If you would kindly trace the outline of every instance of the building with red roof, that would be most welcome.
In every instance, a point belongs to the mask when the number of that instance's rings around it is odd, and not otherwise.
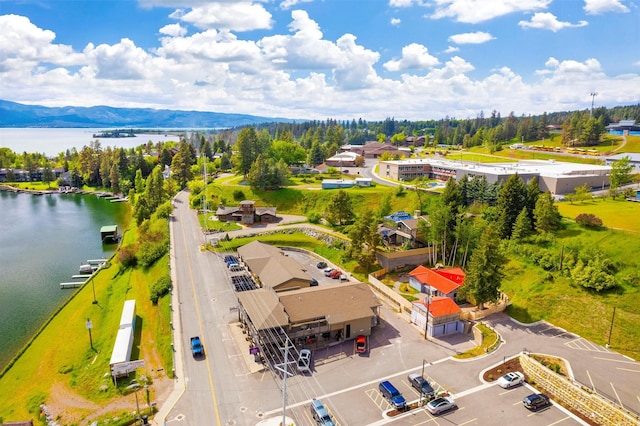
[[[460,287],[464,284],[465,273],[460,267],[444,268],[440,269],[430,268],[420,265],[409,273],[409,282],[410,286],[417,290],[430,296],[442,296],[457,301],[457,294]]]
[[[423,301],[417,301],[412,303],[411,321],[420,329],[427,332],[428,336],[435,337],[456,333],[462,333],[464,329],[464,324],[460,319],[461,309],[451,298],[442,296],[429,297]],[[427,311],[429,316],[428,325],[427,329]]]

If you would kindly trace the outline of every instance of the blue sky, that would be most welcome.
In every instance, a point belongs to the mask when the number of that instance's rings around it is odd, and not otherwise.
[[[595,106],[631,105],[640,102],[640,0],[236,0],[214,1],[182,0],[0,0],[0,99],[50,106],[85,106],[100,105],[208,111],[306,119],[409,119],[470,118],[496,110],[505,116],[512,112],[518,115],[589,108],[595,92]]]

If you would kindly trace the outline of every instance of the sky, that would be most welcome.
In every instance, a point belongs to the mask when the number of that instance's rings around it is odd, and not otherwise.
[[[502,115],[534,115],[550,112],[640,104],[640,0],[148,0],[0,0],[0,99],[27,104],[50,106],[95,106],[132,107],[236,113],[298,119],[428,120],[446,118],[467,119],[496,111]]]

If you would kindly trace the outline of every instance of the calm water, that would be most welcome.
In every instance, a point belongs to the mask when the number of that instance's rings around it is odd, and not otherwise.
[[[0,148],[4,147],[9,148],[14,152],[19,153],[27,152],[32,153],[43,153],[48,156],[55,156],[59,153],[75,147],[78,152],[85,146],[89,146],[92,141],[99,140],[103,149],[107,147],[130,148],[145,144],[150,141],[154,143],[168,141],[179,141],[179,136],[168,134],[144,134],[129,138],[94,138],[92,134],[97,134],[106,129],[64,128],[0,128]]]
[[[59,283],[72,281],[71,276],[78,273],[78,267],[88,259],[107,258],[115,251],[116,245],[103,245],[100,238],[100,227],[117,223],[120,234],[126,225],[128,207],[126,203],[113,203],[92,195],[55,194],[39,196],[0,191],[0,370],[53,312],[73,293],[74,289],[60,290]]]

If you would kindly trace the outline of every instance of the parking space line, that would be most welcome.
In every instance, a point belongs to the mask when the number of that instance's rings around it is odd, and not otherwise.
[[[591,386],[594,392],[596,392],[595,386],[590,375],[588,370],[585,370],[586,373],[588,377],[591,384]]]
[[[637,362],[633,361],[628,361],[624,360],[614,359],[602,357],[592,357],[595,359],[604,360],[613,362],[617,362],[630,364],[637,365]]]
[[[618,367],[616,367],[616,369],[626,371],[638,373],[640,373],[640,370],[629,369]]]
[[[471,423],[477,420],[477,418],[474,418],[462,423],[459,423],[458,426],[463,426],[467,424]]]
[[[623,408],[624,408],[624,406],[613,384],[613,383],[610,382],[611,387],[615,395],[617,400],[618,400],[619,405]]]
[[[572,418],[568,416],[555,422],[548,425],[548,426],[552,426],[556,424],[560,423],[566,420]]]

